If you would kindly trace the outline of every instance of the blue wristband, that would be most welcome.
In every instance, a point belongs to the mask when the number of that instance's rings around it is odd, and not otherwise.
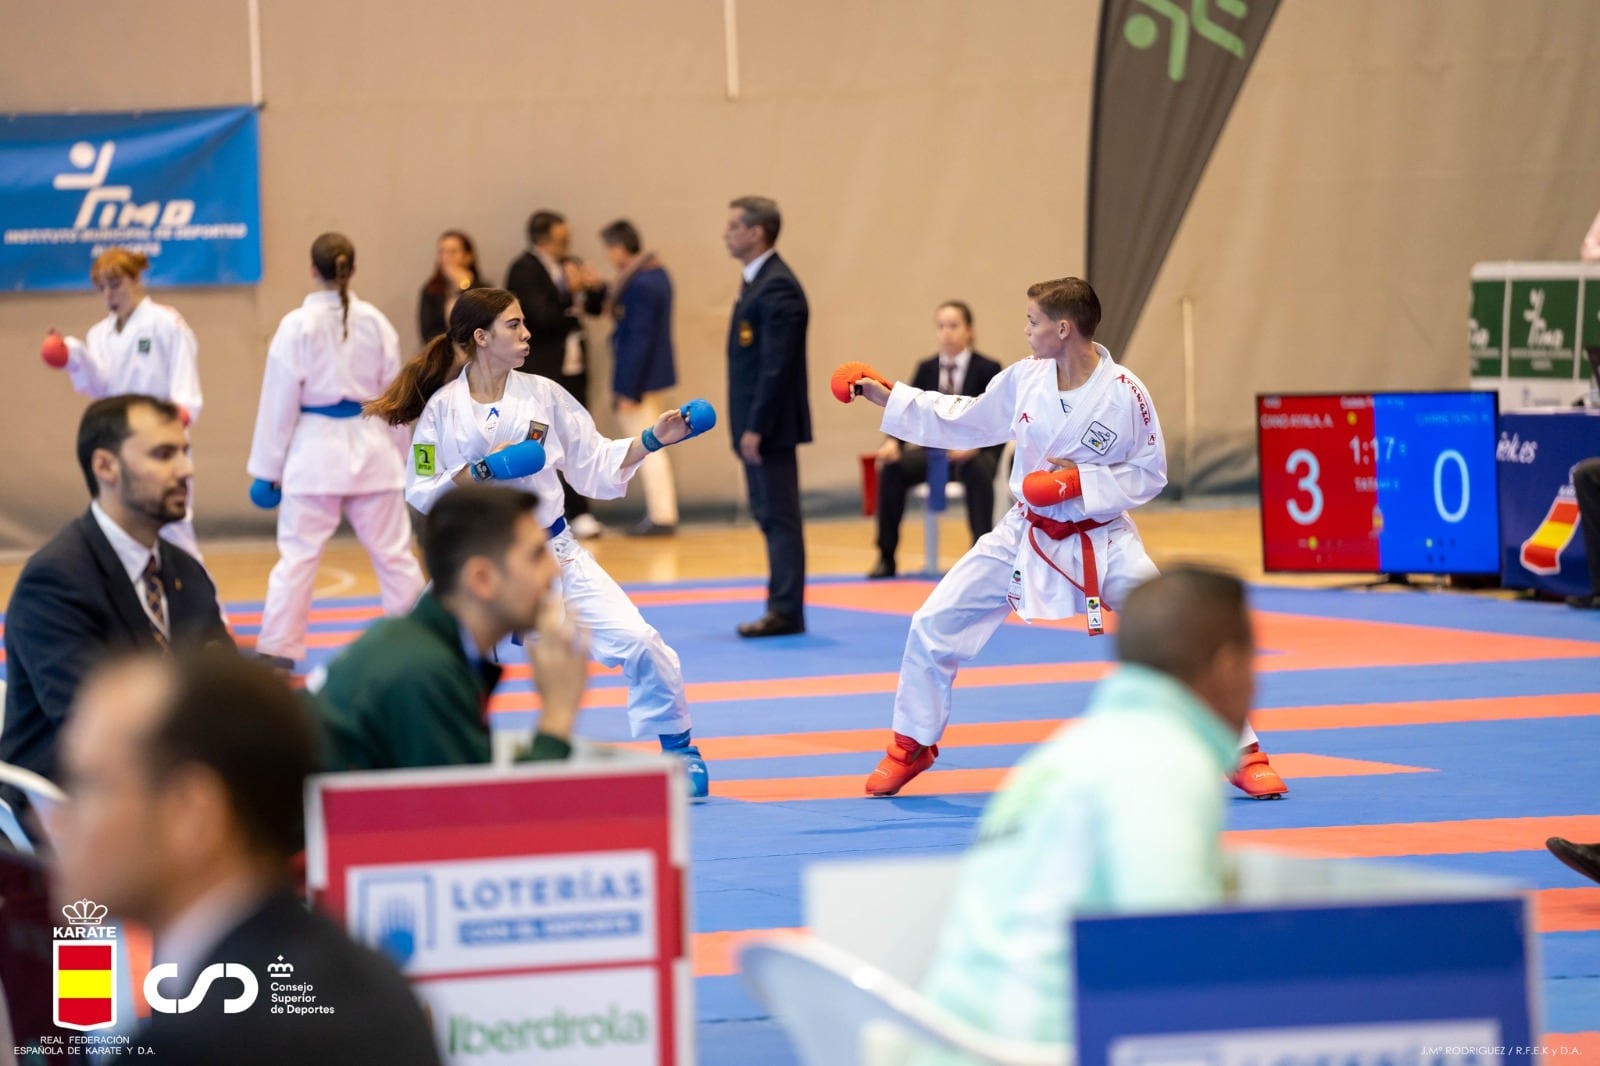
[[[641,441],[648,452],[656,452],[665,446],[658,439],[654,433],[652,428],[646,428],[641,435]]]

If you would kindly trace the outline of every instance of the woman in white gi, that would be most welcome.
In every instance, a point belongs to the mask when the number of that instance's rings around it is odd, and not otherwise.
[[[355,249],[345,235],[325,232],[311,247],[311,274],[319,287],[283,318],[269,349],[248,469],[255,481],[250,496],[261,507],[279,506],[277,538],[281,558],[271,571],[256,651],[281,667],[303,659],[316,572],[326,543],[344,516],[368,553],[379,580],[383,611],[395,615],[409,610],[426,584],[411,547],[411,526],[404,498],[405,468],[392,431],[381,419],[363,416],[363,404],[381,394],[395,378],[401,363],[397,333],[381,311],[350,293],[349,282],[355,267]]]
[[[1017,441],[1010,488],[1018,503],[944,577],[911,621],[895,698],[892,742],[864,788],[869,795],[892,796],[934,762],[950,713],[952,689],[958,665],[976,656],[1012,610],[1025,620],[1068,618],[1083,610],[1090,634],[1103,632],[1103,609],[1112,608],[1136,585],[1157,573],[1127,512],[1155,497],[1167,483],[1164,441],[1154,407],[1142,382],[1091,339],[1101,317],[1099,299],[1086,281],[1066,277],[1029,288],[1026,335],[1033,355],[999,373],[980,397],[949,396],[888,382],[858,363],[841,368],[834,387],[848,403],[850,388],[884,409],[882,432],[927,447],[966,449]],[[1287,790],[1246,724],[1240,770],[1232,781],[1253,798],[1280,796]]]
[[[47,362],[65,368],[76,391],[92,400],[129,393],[149,395],[178,404],[185,427],[197,420],[202,406],[195,335],[175,308],[151,301],[141,280],[150,262],[144,254],[122,248],[110,248],[95,259],[90,270],[92,283],[104,299],[109,314],[89,329],[85,341],[72,336],[64,339],[65,363],[49,358],[47,341]],[[162,527],[161,536],[199,560],[200,554],[193,529],[192,486],[186,518]]]
[[[702,400],[664,413],[638,437],[615,441],[600,434],[588,412],[563,387],[546,378],[517,371],[529,350],[529,336],[517,298],[505,290],[485,288],[461,292],[451,312],[447,333],[432,340],[370,409],[397,426],[415,420],[406,494],[409,504],[425,513],[455,485],[498,478],[538,495],[538,520],[547,528],[551,550],[559,561],[562,599],[590,634],[592,656],[601,664],[620,668],[629,684],[628,711],[634,737],[657,736],[664,750],[686,759],[691,793],[698,798],[708,793],[708,773],[690,734],[691,723],[678,656],[566,526],[558,469],[579,493],[593,499],[620,499],[646,454],[710,429],[712,414]],[[503,465],[485,458],[513,448],[526,455],[529,440],[541,444],[540,464],[532,473],[511,477]],[[465,367],[453,371],[453,347],[469,354]]]

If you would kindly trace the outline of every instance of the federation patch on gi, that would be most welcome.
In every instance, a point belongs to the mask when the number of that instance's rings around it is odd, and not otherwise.
[[[433,476],[435,472],[435,444],[413,444],[413,455],[414,471],[418,476],[429,477]]]
[[[147,337],[143,337],[138,340],[137,350],[139,354],[148,354],[151,349],[151,340]]]
[[[755,337],[753,328],[748,321],[739,321],[737,328],[737,333],[738,341],[741,347],[748,347],[752,345]]]
[[[548,424],[530,419],[529,428],[528,439],[533,441],[542,443],[548,431]]]
[[[1082,443],[1099,454],[1105,455],[1117,438],[1117,434],[1098,421],[1093,421],[1081,439]]]

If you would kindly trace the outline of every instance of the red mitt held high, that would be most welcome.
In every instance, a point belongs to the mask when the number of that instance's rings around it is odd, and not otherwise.
[[[873,380],[892,390],[894,383],[863,362],[847,362],[839,366],[833,374],[831,381],[832,392],[840,402],[848,404],[853,400],[857,383],[864,378]]]
[[[1051,506],[1079,496],[1082,492],[1080,474],[1076,467],[1046,471],[1036,471],[1025,476],[1022,487],[1024,499],[1030,504],[1037,507]]]

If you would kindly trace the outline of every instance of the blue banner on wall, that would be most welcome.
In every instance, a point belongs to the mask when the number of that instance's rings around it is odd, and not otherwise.
[[[151,260],[150,283],[167,286],[256,284],[261,279],[258,118],[254,107],[207,110],[73,115],[24,115],[0,119],[0,291],[88,290],[90,263],[105,249],[120,246],[143,252]]]

